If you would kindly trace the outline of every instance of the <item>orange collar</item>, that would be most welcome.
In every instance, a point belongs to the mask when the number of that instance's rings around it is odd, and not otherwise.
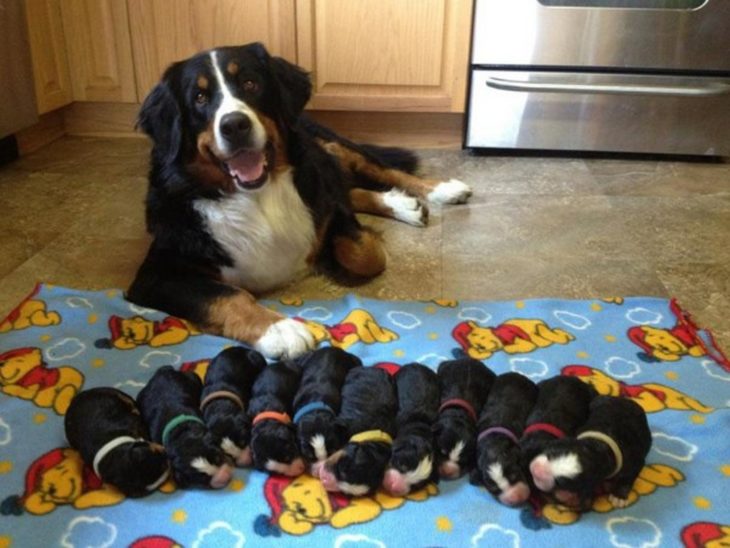
[[[275,420],[284,424],[290,424],[291,420],[290,416],[286,413],[279,412],[273,411],[265,411],[260,413],[259,413],[254,417],[252,421],[252,425],[254,425],[261,421],[269,419],[270,420]]]

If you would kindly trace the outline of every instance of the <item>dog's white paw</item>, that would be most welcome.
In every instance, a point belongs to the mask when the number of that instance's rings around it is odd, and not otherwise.
[[[427,196],[428,201],[437,204],[457,204],[467,202],[472,194],[471,188],[466,184],[456,179],[452,179],[438,183],[434,189]]]
[[[613,495],[609,495],[608,498],[610,503],[616,508],[624,508],[628,506],[628,502],[629,502],[628,498],[620,498]]]
[[[417,199],[399,190],[393,189],[383,195],[384,204],[392,210],[394,218],[415,226],[425,226],[428,218],[428,210],[422,206]]]
[[[283,319],[271,325],[259,340],[254,345],[255,349],[270,358],[282,358],[287,359],[296,357],[312,349],[316,346],[316,342],[312,334],[303,323],[292,319]]]

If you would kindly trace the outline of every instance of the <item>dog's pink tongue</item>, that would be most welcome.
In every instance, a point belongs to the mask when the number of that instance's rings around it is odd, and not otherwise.
[[[258,180],[262,176],[265,165],[265,157],[263,152],[251,151],[244,151],[231,158],[227,163],[231,175],[235,175],[240,181],[244,183]]]

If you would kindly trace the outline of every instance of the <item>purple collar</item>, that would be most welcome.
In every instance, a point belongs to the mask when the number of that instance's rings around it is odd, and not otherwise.
[[[497,426],[488,428],[479,433],[477,440],[478,441],[487,436],[495,434],[500,434],[505,436],[516,444],[518,443],[518,439],[516,435],[510,430],[504,427]]]

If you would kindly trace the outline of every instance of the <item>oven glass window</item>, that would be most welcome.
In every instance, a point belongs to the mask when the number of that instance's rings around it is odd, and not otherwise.
[[[701,6],[709,0],[537,0],[542,4],[546,6],[592,7],[603,8],[630,8],[653,9],[695,9]]]

